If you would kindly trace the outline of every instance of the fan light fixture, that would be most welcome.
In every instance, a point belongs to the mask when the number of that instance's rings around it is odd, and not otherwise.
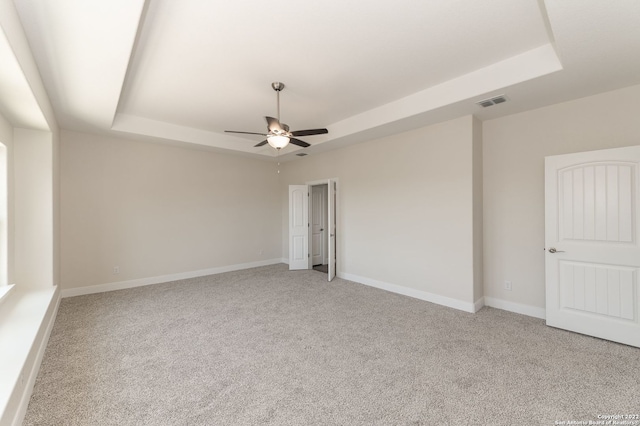
[[[264,136],[267,138],[254,146],[259,147],[268,144],[278,151],[291,144],[305,148],[311,145],[297,138],[299,136],[309,136],[329,133],[326,128],[291,131],[288,125],[280,122],[280,92],[284,89],[285,85],[280,82],[273,82],[271,86],[276,91],[277,101],[277,118],[270,117],[266,117],[268,133],[262,133],[224,130],[228,133],[259,135]]]
[[[285,147],[289,144],[290,138],[286,136],[280,135],[268,135],[267,137],[267,141],[270,146],[274,148],[279,150]]]

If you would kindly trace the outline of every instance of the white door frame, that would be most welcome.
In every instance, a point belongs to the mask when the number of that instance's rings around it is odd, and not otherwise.
[[[320,185],[325,184],[329,185],[333,182],[335,182],[336,192],[337,195],[339,188],[339,178],[328,178],[324,179],[304,182],[310,188],[315,185]],[[339,225],[340,208],[339,201],[339,197],[336,195],[335,204],[335,208],[336,216],[334,220],[336,225],[336,230]],[[328,224],[328,231],[325,236],[327,245],[328,247],[331,243],[331,224]],[[337,258],[338,236],[339,231],[335,231],[335,241],[336,253],[333,254],[337,263]],[[309,238],[308,236],[309,245],[311,244],[311,229],[309,229]],[[312,262],[309,256],[309,264],[308,269],[312,269]],[[332,278],[328,273],[330,282]],[[310,252],[312,246],[309,246],[309,252]],[[331,193],[327,190],[327,194]],[[328,206],[332,203],[327,203]]]

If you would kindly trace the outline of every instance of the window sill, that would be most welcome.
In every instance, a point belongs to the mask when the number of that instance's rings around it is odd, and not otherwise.
[[[4,286],[0,286],[0,305],[6,300],[11,292],[15,286],[14,284]]]
[[[55,317],[60,298],[58,288],[54,286],[47,289],[33,290],[25,290],[17,286],[12,291],[3,286],[1,290],[5,292],[0,309],[0,378],[0,425],[21,424],[26,410],[39,367]],[[9,291],[12,293],[7,297]]]

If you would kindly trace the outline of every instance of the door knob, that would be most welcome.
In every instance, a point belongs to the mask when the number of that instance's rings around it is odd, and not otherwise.
[[[322,228],[321,227],[320,232],[323,232],[325,230]]]
[[[549,252],[553,254],[554,253],[561,253],[565,251],[557,250],[553,247],[552,247],[548,249]]]

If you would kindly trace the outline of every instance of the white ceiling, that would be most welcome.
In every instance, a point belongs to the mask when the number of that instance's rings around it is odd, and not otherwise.
[[[384,1],[324,0],[318,3],[295,0],[239,0],[224,3],[199,0],[55,0],[14,0],[61,127],[74,130],[153,138],[215,149],[231,150],[269,158],[276,155],[271,147],[253,148],[263,137],[224,134],[224,130],[266,131],[265,115],[276,116],[276,98],[270,82],[281,81],[287,86],[281,94],[281,117],[293,130],[323,127],[330,129],[328,135],[301,138],[312,144],[305,152],[314,153],[472,113],[483,120],[640,83],[640,3],[636,0],[512,0]],[[475,101],[503,93],[510,101],[484,110]],[[301,148],[289,145],[280,156],[288,159]]]

